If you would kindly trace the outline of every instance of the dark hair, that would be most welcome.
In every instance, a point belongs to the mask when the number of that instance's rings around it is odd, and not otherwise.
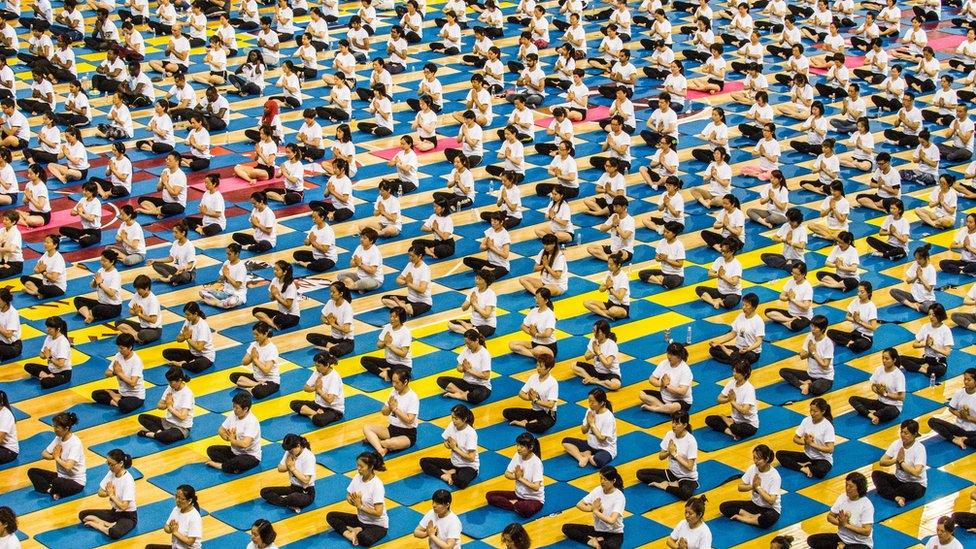
[[[916,260],[929,259],[931,247],[931,244],[925,244],[917,248],[916,248],[913,255]]]
[[[857,490],[858,498],[864,497],[868,493],[867,479],[861,472],[851,472],[845,478],[845,480],[854,484]]]
[[[751,375],[751,365],[748,360],[742,359],[741,358],[733,363],[732,366],[733,373],[740,373],[747,381]]]
[[[747,303],[754,308],[758,306],[759,302],[758,296],[754,292],[750,292],[744,295],[743,295],[741,299],[743,303]]]
[[[464,421],[468,426],[473,426],[474,420],[474,414],[468,407],[463,404],[457,404],[451,408],[451,414],[458,417]]]
[[[118,254],[115,250],[111,249],[106,249],[101,252],[101,257],[106,259],[110,261],[113,265],[118,259]]]
[[[405,322],[408,316],[405,310],[402,306],[397,306],[390,309],[390,314],[396,316],[401,324]]]
[[[0,523],[8,534],[13,534],[18,530],[17,517],[14,511],[9,506],[0,506]]]
[[[813,316],[810,321],[811,325],[823,331],[827,329],[829,322],[826,316],[817,314]]]
[[[674,355],[678,357],[683,361],[687,360],[689,356],[689,353],[687,349],[682,343],[675,341],[671,341],[668,345],[666,349],[666,354]]]
[[[49,328],[53,328],[57,330],[61,334],[67,336],[68,332],[68,325],[60,316],[56,315],[49,317],[45,320],[45,326]]]
[[[10,409],[10,405],[8,396],[4,390],[0,390],[0,409],[5,408]]]
[[[772,463],[774,458],[774,454],[772,450],[765,444],[760,444],[753,448],[753,453],[758,455],[768,463]]]
[[[555,365],[555,361],[552,355],[546,354],[542,354],[536,358],[536,363],[541,363],[546,370],[551,370]]]
[[[282,277],[281,286],[282,291],[287,290],[294,280],[292,264],[284,260],[279,260],[274,264],[279,267],[284,273]]]
[[[373,471],[385,471],[386,469],[383,458],[382,456],[375,452],[367,451],[359,454],[356,459],[362,462]]]
[[[301,447],[305,449],[310,449],[310,445],[308,441],[305,437],[292,433],[288,433],[283,439],[281,445],[285,451],[289,451],[297,447]]]
[[[849,231],[841,231],[837,236],[837,241],[846,243],[850,245],[853,244],[854,238],[853,234]]]
[[[246,410],[250,409],[253,403],[253,400],[251,394],[247,392],[241,392],[236,394],[232,398],[232,403]]]
[[[791,546],[794,540],[793,536],[787,535],[778,535],[771,540],[771,544],[775,544],[779,546],[779,549],[790,549]]]
[[[940,303],[936,303],[930,307],[929,310],[940,322],[944,322],[948,317],[944,306]]]
[[[116,345],[120,347],[130,348],[134,347],[136,342],[135,337],[128,333],[122,333],[117,336],[115,340]]]
[[[402,382],[408,383],[412,378],[411,369],[403,366],[397,366],[392,368],[390,372],[390,377],[391,383],[394,376]]]
[[[133,285],[135,289],[151,289],[151,279],[147,275],[141,274],[134,279]]]
[[[1,301],[7,304],[11,303],[13,298],[12,293],[8,287],[3,287],[5,288],[0,288],[0,301]]]
[[[265,544],[270,544],[274,542],[277,536],[277,534],[272,524],[266,519],[261,518],[256,520],[252,525],[252,528],[257,530],[257,537]]]
[[[516,437],[515,441],[516,445],[525,447],[530,449],[531,452],[541,459],[541,447],[537,438],[531,434],[526,432],[523,432]]]
[[[707,496],[703,494],[696,497],[692,497],[686,501],[685,507],[691,509],[698,517],[702,517],[705,512],[705,504],[707,501]]]
[[[678,423],[686,426],[687,430],[691,431],[690,417],[687,411],[679,409],[671,414],[671,423]]]
[[[547,287],[543,286],[538,289],[534,294],[543,298],[546,302],[549,309],[553,309],[553,303],[551,299],[551,291]]]
[[[623,481],[621,476],[614,466],[606,465],[599,470],[600,476],[612,482],[613,486],[618,490],[623,490]]]
[[[191,301],[184,305],[183,309],[184,315],[187,313],[191,313],[198,316],[202,318],[206,318],[206,314],[202,310],[197,302]]]
[[[186,499],[199,511],[199,504],[198,497],[196,491],[194,487],[188,484],[183,484],[177,487],[177,492],[181,492]]]
[[[313,361],[317,364],[333,367],[337,364],[337,358],[330,353],[326,351],[321,351],[314,356]]]
[[[78,418],[76,414],[72,412],[65,411],[57,414],[53,417],[52,422],[53,426],[67,429],[71,428],[78,423]]]
[[[946,515],[939,518],[937,524],[942,526],[945,531],[950,534],[953,534],[956,524],[955,519],[951,516]],[[0,508],[1,513],[4,508]],[[2,522],[2,518],[0,518],[0,522]]]
[[[604,389],[598,387],[593,389],[589,391],[588,396],[593,397],[596,402],[604,406],[608,410],[612,412],[613,408],[612,403],[610,402]]]
[[[617,341],[617,336],[613,331],[608,321],[604,319],[600,319],[594,323],[594,330],[602,334],[609,339],[613,341]]]
[[[432,502],[441,505],[446,505],[450,506],[452,502],[452,496],[451,492],[445,489],[438,489],[433,493],[431,498]]]
[[[833,424],[833,419],[832,410],[830,404],[824,399],[819,397],[811,400],[811,405],[817,408],[822,411],[825,418]]]
[[[900,424],[900,428],[908,431],[915,437],[919,437],[919,425],[917,421],[913,419],[907,419]]]
[[[260,333],[267,336],[271,336],[272,332],[272,328],[266,323],[262,321],[258,321],[252,328],[252,331]]]
[[[350,302],[352,301],[352,297],[351,290],[346,286],[344,282],[340,281],[336,281],[331,284],[331,287],[337,289],[340,293],[345,301]]]
[[[528,534],[520,523],[514,522],[507,525],[502,532],[502,536],[508,538],[513,546],[517,549],[530,549],[531,545],[531,540]]]
[[[129,469],[132,465],[132,456],[126,453],[120,449],[116,448],[108,451],[107,457],[118,463],[122,465],[124,469]]]
[[[476,341],[483,346],[485,343],[485,339],[483,335],[476,329],[473,328],[465,331],[464,336],[466,340]]]
[[[173,365],[171,365],[165,375],[166,382],[181,381],[186,382],[190,380],[190,377],[185,373],[181,367]]]

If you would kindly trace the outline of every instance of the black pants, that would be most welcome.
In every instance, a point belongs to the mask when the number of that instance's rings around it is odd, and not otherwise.
[[[813,459],[803,452],[781,450],[776,452],[776,458],[780,465],[788,469],[800,471],[802,465],[806,465],[815,478],[823,479],[833,466],[828,460]]]
[[[593,526],[581,524],[567,523],[562,526],[562,533],[569,539],[585,545],[589,544],[589,537],[602,538],[599,544],[600,549],[618,549],[622,546],[625,536],[621,533],[602,532],[596,530]]]
[[[330,270],[335,266],[335,262],[328,258],[315,258],[312,251],[308,250],[300,250],[293,253],[294,260],[299,262],[308,263],[307,269],[317,272],[324,272]]]
[[[649,279],[654,276],[659,276],[663,277],[661,286],[669,290],[682,286],[685,277],[678,275],[665,275],[661,269],[645,269],[639,271],[639,279],[643,282],[648,282]]]
[[[302,407],[309,407],[317,412],[311,417],[311,421],[314,426],[321,428],[338,421],[342,420],[343,414],[334,409],[320,406],[314,401],[295,400],[290,402],[290,407],[294,413],[299,414]]]
[[[146,414],[140,414],[137,419],[141,426],[146,430],[153,433],[155,440],[163,444],[170,444],[186,438],[182,430],[175,428],[167,428],[163,422],[163,418],[154,415]]]
[[[424,473],[435,478],[439,478],[443,475],[445,471],[454,470],[451,484],[459,489],[465,489],[477,475],[478,471],[469,467],[456,467],[449,458],[441,458],[427,457],[419,459],[419,465]]]
[[[525,429],[530,432],[537,434],[543,433],[553,426],[556,421],[556,415],[545,411],[538,411],[527,408],[505,408],[502,413],[506,421],[527,421]]]
[[[43,298],[57,297],[65,294],[65,291],[59,287],[51,284],[48,284],[46,279],[42,280],[40,276],[21,276],[21,282],[24,283],[31,281],[37,289],[38,294]],[[3,350],[4,345],[0,342],[0,360],[3,360]]]
[[[18,339],[9,344],[0,342],[0,361],[6,361],[21,356],[23,351],[22,340]]]
[[[926,487],[919,483],[913,482],[903,482],[897,479],[894,474],[878,470],[874,470],[871,475],[873,483],[879,496],[889,500],[893,500],[898,497],[903,498],[908,501],[916,500],[924,496]]]
[[[729,310],[733,309],[741,300],[741,295],[737,294],[723,294],[718,289],[704,286],[696,286],[695,291],[696,295],[700,298],[705,294],[709,295],[712,299],[721,300],[722,307]]]
[[[137,512],[129,512],[117,511],[113,509],[106,510],[84,510],[79,512],[79,521],[84,522],[85,518],[92,516],[114,524],[108,531],[108,537],[114,540],[118,540],[134,529],[137,523]]]
[[[976,513],[966,512],[954,512],[952,517],[956,523],[957,528],[972,529],[976,528]]]
[[[126,396],[121,396],[117,403],[117,407],[121,413],[129,413],[142,407],[145,401],[136,397]],[[94,402],[104,405],[111,405],[111,398],[110,393],[106,390],[96,390],[91,393],[91,397]]]
[[[169,283],[174,286],[192,283],[195,279],[195,269],[193,269],[177,274],[177,268],[167,263],[155,263],[150,267],[161,276],[169,278]]]
[[[101,241],[101,229],[87,229],[68,226],[60,227],[59,233],[63,236],[78,243],[79,247],[88,247],[97,244]]]
[[[361,366],[367,371],[375,375],[380,376],[384,371],[388,377],[392,369],[400,365],[391,363],[380,357],[365,356],[360,359]]]
[[[782,378],[790,384],[798,388],[805,382],[810,382],[809,389],[809,393],[814,396],[821,395],[830,390],[834,380],[823,378],[812,378],[806,370],[787,368],[782,368],[779,373]]]
[[[766,311],[767,316],[771,312],[776,312],[783,316],[791,319],[786,327],[790,330],[796,332],[803,330],[810,325],[811,319],[792,315],[787,309],[777,308],[767,308]]]
[[[368,547],[373,545],[387,535],[387,529],[377,525],[365,524],[361,522],[355,514],[339,512],[331,512],[326,515],[326,521],[331,528],[337,533],[341,535],[349,528],[362,528],[357,537],[358,545]]]
[[[462,259],[464,265],[476,272],[484,270],[491,270],[496,280],[500,279],[509,273],[509,269],[489,263],[487,259],[483,259],[469,256]]]
[[[732,364],[741,360],[747,361],[750,365],[756,363],[761,355],[753,351],[740,352],[737,348],[730,351],[723,345],[717,345],[709,348],[709,353],[712,358],[718,362],[725,364]]]
[[[4,447],[0,447],[0,464],[4,464],[9,463],[13,461],[17,458],[18,454]]]
[[[10,277],[19,274],[23,272],[23,262],[9,261],[7,262],[0,263],[0,279]]]
[[[275,309],[256,307],[252,309],[252,315],[259,313],[263,313],[271,319],[274,324],[273,328],[277,330],[285,330],[298,325],[300,321],[300,316],[283,313]]]
[[[894,260],[905,258],[907,254],[906,249],[901,247],[890,244],[873,236],[869,236],[866,240],[868,245],[882,255],[885,259]]]
[[[94,183],[103,191],[110,192],[113,197],[118,197],[127,196],[131,193],[126,188],[119,185],[114,185],[111,181],[101,178],[93,177],[88,180]]]
[[[233,474],[238,474],[249,470],[260,465],[259,459],[247,454],[234,454],[229,445],[215,445],[207,448],[207,455],[210,460],[221,464],[221,470],[226,473]]]
[[[49,494],[62,498],[74,495],[80,493],[84,488],[84,486],[71,479],[59,477],[57,472],[44,469],[32,468],[27,471],[28,478],[32,484],[35,491]]]
[[[637,470],[636,476],[639,481],[645,484],[668,482],[678,482],[678,486],[669,486],[664,490],[668,493],[682,500],[687,500],[692,497],[699,486],[698,482],[694,480],[681,478],[676,476],[667,469],[649,468]]]
[[[728,416],[710,415],[705,418],[706,425],[715,431],[724,433],[727,429],[735,438],[740,439],[747,438],[753,435],[758,431],[757,427],[745,422],[738,423],[734,422],[730,425],[725,420]]]
[[[255,399],[262,399],[279,391],[281,386],[277,383],[269,381],[265,381],[258,384],[251,388],[250,392]],[[235,384],[242,378],[248,379],[252,381],[257,382],[253,374],[241,372],[234,372],[229,375],[230,381]]]
[[[468,393],[467,402],[473,405],[479,404],[491,396],[491,390],[484,386],[469,382],[459,377],[442,376],[437,378],[436,382],[439,387],[446,390],[447,386],[452,384],[462,391]]]
[[[960,260],[947,259],[939,261],[939,269],[944,272],[962,274],[976,275],[976,262],[971,262]]]
[[[929,418],[928,423],[929,427],[943,438],[951,442],[954,437],[961,437],[965,438],[965,445],[971,448],[976,448],[976,431],[968,431],[957,425],[939,418]]]
[[[188,170],[193,171],[200,171],[209,168],[211,160],[207,158],[198,157],[188,153],[181,153],[181,160],[189,160]]]
[[[306,340],[311,344],[318,347],[329,347],[329,352],[335,357],[340,357],[352,353],[354,349],[354,339],[340,339],[322,334],[311,333],[306,335]]]
[[[272,505],[289,508],[304,508],[312,504],[315,498],[315,487],[304,488],[296,485],[291,485],[286,487],[268,487],[260,489],[260,496],[268,503]]]
[[[314,200],[308,203],[310,209],[313,210],[319,208],[323,209],[327,214],[331,214],[331,221],[338,223],[352,218],[355,213],[353,209],[337,208],[332,201],[316,201]]]
[[[433,256],[438,259],[448,257],[454,255],[456,246],[453,238],[445,240],[427,239],[417,239],[412,242],[412,246],[420,246],[425,249],[432,248]]]
[[[40,379],[40,385],[42,389],[47,389],[69,383],[71,379],[72,373],[71,369],[56,373],[51,377]],[[32,377],[39,378],[39,374],[42,372],[50,374],[50,370],[48,366],[35,363],[26,363],[23,369]]]
[[[165,217],[175,216],[181,214],[185,211],[185,206],[175,202],[165,202],[162,198],[158,197],[145,196],[138,199],[140,205],[145,202],[151,204],[155,207],[160,209],[161,214]],[[152,152],[157,154],[170,153],[174,148],[170,145],[154,142],[152,145]]]
[[[221,229],[220,225],[215,223],[204,225],[202,216],[189,216],[184,218],[184,221],[190,231],[195,231],[197,227],[202,226],[202,231],[204,236],[213,236],[221,233],[225,229]]]
[[[905,370],[911,372],[919,372],[923,365],[927,365],[927,374],[934,374],[938,378],[944,376],[947,370],[947,364],[945,356],[938,358],[925,356],[919,357],[902,355],[900,358],[901,363]]]
[[[282,196],[284,204],[289,205],[300,203],[304,197],[304,191],[300,191],[289,190],[282,187],[277,188],[271,188],[265,189],[264,193],[274,193]]]
[[[272,249],[273,247],[270,241],[264,240],[256,240],[252,234],[239,232],[232,235],[233,240],[252,253],[261,253]]]
[[[843,543],[837,533],[824,533],[822,534],[816,534],[812,535],[807,538],[807,543],[810,549],[836,549],[841,543],[845,549],[871,549],[870,546],[863,544],[857,544]]]
[[[781,514],[774,509],[760,506],[751,501],[728,501],[720,504],[720,513],[727,518],[737,515],[741,511],[751,514],[758,514],[758,526],[764,529],[769,528],[778,521]]]
[[[882,403],[879,399],[870,398],[858,396],[850,396],[849,402],[853,409],[860,415],[866,417],[873,411],[879,422],[883,423],[893,420],[900,414],[900,410],[896,406]]]
[[[162,351],[162,355],[166,360],[171,361],[181,362],[183,369],[193,373],[199,373],[213,366],[213,362],[209,359],[205,357],[196,355],[187,349],[173,348],[167,348]]]

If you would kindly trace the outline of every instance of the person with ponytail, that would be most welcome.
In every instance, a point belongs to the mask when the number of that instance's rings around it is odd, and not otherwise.
[[[653,389],[643,391],[638,395],[641,402],[641,410],[668,415],[678,411],[689,411],[693,402],[692,388],[693,380],[693,374],[687,363],[689,353],[684,345],[675,341],[670,341],[666,350],[666,357],[655,367],[648,380]]]
[[[39,354],[39,358],[46,361],[46,365],[31,362],[24,365],[24,369],[30,376],[38,379],[42,389],[49,389],[70,382],[72,373],[71,344],[67,337],[68,332],[67,323],[59,316],[49,316],[45,321],[46,336]]]
[[[617,337],[606,320],[601,319],[594,324],[593,335],[590,340],[583,357],[583,361],[576,362],[572,369],[573,373],[581,378],[583,385],[596,384],[610,391],[615,391],[621,387],[621,376],[619,354],[619,349],[616,342]]]
[[[49,234],[44,239],[44,252],[37,261],[32,274],[23,276],[20,279],[26,293],[38,299],[42,299],[61,296],[65,293],[67,286],[67,278],[65,261],[59,250],[61,239],[59,235]]]
[[[856,413],[871,420],[872,424],[877,425],[883,422],[886,423],[894,419],[901,413],[906,395],[906,381],[904,373],[900,367],[900,357],[898,352],[894,347],[890,347],[881,352],[882,364],[875,369],[870,378],[870,385],[871,391],[878,398],[871,398],[855,395],[849,397],[849,402]],[[930,427],[936,419],[932,417],[929,421]]]
[[[576,508],[584,512],[592,513],[594,526],[570,523],[563,524],[562,532],[570,540],[592,547],[594,543],[601,549],[619,549],[624,543],[624,510],[626,499],[623,490],[623,481],[615,467],[605,466],[599,470],[599,486],[577,503]]]
[[[810,549],[835,549],[840,546],[846,549],[870,549],[874,546],[872,533],[875,520],[875,510],[871,500],[867,497],[868,487],[866,476],[859,472],[851,472],[845,478],[845,492],[839,495],[830,509],[827,520],[830,524],[837,526],[837,533],[822,533],[809,536],[806,541]]]
[[[16,425],[16,419],[12,412],[8,397],[5,391],[0,390],[0,464],[9,463],[17,459],[20,451]],[[4,547],[1,543],[0,547]]]
[[[524,318],[521,327],[522,332],[530,336],[530,341],[514,340],[509,342],[509,348],[512,353],[539,359],[545,356],[556,358],[558,349],[555,333],[556,327],[556,318],[554,313],[551,293],[547,287],[541,287],[535,291],[535,305]]]
[[[322,348],[332,356],[338,358],[349,354],[353,352],[355,345],[353,321],[354,315],[351,304],[352,296],[350,291],[342,281],[335,281],[330,286],[330,298],[322,309],[320,318],[323,326],[329,327],[329,335],[314,333],[306,334],[306,340],[312,345]]]
[[[174,240],[169,249],[168,255],[159,259],[151,259],[146,262],[157,274],[160,282],[174,286],[189,284],[195,282],[196,268],[197,264],[196,249],[189,239],[189,227],[185,221],[181,221],[172,228]]]
[[[723,516],[734,521],[738,521],[765,529],[769,528],[779,520],[781,513],[781,478],[777,470],[773,466],[774,453],[766,444],[760,444],[753,449],[752,454],[753,462],[742,476],[737,487],[738,492],[747,492],[751,494],[751,501],[728,501],[720,504],[720,511]]]
[[[541,448],[538,440],[532,435],[528,433],[522,433],[515,438],[516,452],[506,469],[504,474],[505,478],[515,481],[515,491],[490,491],[485,494],[487,504],[519,514],[523,518],[528,518],[536,514],[543,506],[545,499],[543,463],[541,459]]]
[[[898,303],[925,315],[931,307],[936,304],[935,290],[937,285],[937,272],[930,259],[931,244],[926,244],[915,249],[914,254],[914,261],[908,268],[904,276],[904,282],[911,284],[910,292],[897,288],[890,289],[890,295]]]
[[[433,305],[432,288],[432,281],[430,269],[424,262],[424,248],[415,241],[408,249],[408,261],[401,273],[396,279],[396,283],[405,287],[407,295],[390,294],[382,295],[381,300],[382,305],[388,309],[401,308],[411,317],[418,317],[430,311]]]
[[[250,393],[242,392],[234,395],[232,399],[232,413],[228,415],[218,430],[218,435],[222,440],[227,441],[230,445],[211,445],[206,450],[208,458],[206,465],[229,474],[239,474],[259,466],[262,458],[261,437],[261,424],[251,411],[253,401]]]
[[[274,542],[277,537],[277,533],[269,520],[261,518],[256,520],[252,525],[249,532],[250,537],[250,541],[246,549],[278,549]]]
[[[531,402],[531,409],[519,408],[503,408],[502,415],[510,425],[523,428],[530,432],[538,434],[543,433],[555,424],[559,395],[558,381],[554,378],[551,372],[555,365],[555,359],[547,353],[536,358],[536,372],[531,375],[520,390],[518,395],[520,399]]]
[[[179,368],[172,365],[165,375],[168,385],[156,408],[167,412],[164,418],[151,414],[139,414],[138,421],[144,429],[137,432],[138,436],[154,439],[164,444],[169,444],[188,437],[190,429],[193,424],[193,412],[195,404],[194,394],[186,385],[190,378]]]
[[[480,464],[478,453],[478,435],[473,426],[474,416],[470,409],[462,404],[457,404],[451,410],[451,421],[442,434],[444,441],[444,446],[452,452],[450,458],[444,458],[426,457],[419,460],[419,464],[423,472],[428,475],[442,480],[449,485],[461,489],[466,488],[478,475]]]
[[[709,527],[704,521],[705,505],[708,498],[704,495],[688,499],[685,504],[684,517],[672,531],[666,542],[668,549],[711,549],[713,541],[712,534]]]
[[[252,314],[256,319],[265,323],[274,330],[286,330],[299,324],[301,307],[297,287],[294,281],[293,268],[291,264],[284,260],[277,260],[273,266],[274,278],[269,286],[269,294],[276,306],[276,310],[264,307],[256,307],[252,310]]]
[[[689,500],[699,487],[697,466],[698,444],[691,431],[690,419],[687,411],[677,411],[671,415],[671,430],[666,433],[660,445],[658,460],[668,460],[668,469],[651,468],[639,469],[636,474],[637,479],[641,482],[655,488],[661,489],[682,500]]]
[[[230,381],[235,384],[237,388],[248,392],[256,399],[263,399],[280,390],[280,359],[277,347],[271,339],[272,332],[271,327],[262,322],[257,322],[251,330],[255,340],[251,342],[242,361],[242,366],[252,366],[252,372],[234,372],[229,375]]]
[[[437,378],[436,383],[445,391],[444,396],[468,402],[473,405],[479,404],[489,398],[492,390],[491,379],[491,355],[485,347],[485,338],[476,329],[469,329],[465,334],[465,346],[462,352],[458,355],[456,370],[461,373],[463,377],[443,376]]]
[[[93,401],[99,404],[116,407],[121,414],[126,414],[142,407],[145,399],[145,390],[143,380],[143,361],[134,350],[136,340],[131,334],[123,333],[116,337],[115,341],[118,351],[105,373],[106,378],[115,377],[118,381],[118,389],[99,389],[92,392],[91,397]]]
[[[409,369],[402,366],[396,366],[391,369],[390,378],[393,390],[388,399],[380,410],[381,414],[388,417],[388,425],[366,424],[363,428],[364,439],[380,456],[384,456],[391,451],[399,451],[415,446],[417,439],[417,433],[419,409],[419,397],[410,387],[411,373]]]
[[[815,396],[824,394],[832,388],[835,373],[834,366],[834,342],[826,334],[828,319],[822,315],[816,315],[810,320],[811,331],[806,337],[799,353],[799,358],[806,359],[806,369],[784,368],[780,369],[779,374],[788,383],[799,389],[803,395],[810,395]]]
[[[356,474],[347,486],[346,502],[356,508],[356,514],[335,511],[329,512],[326,516],[326,521],[333,530],[348,540],[355,546],[370,547],[386,536],[389,526],[389,520],[384,502],[385,496],[385,486],[375,474],[386,470],[383,457],[375,452],[363,452],[356,458]]]
[[[883,468],[894,466],[894,474],[878,469],[873,470],[871,477],[879,497],[895,501],[899,507],[904,507],[909,502],[925,496],[927,484],[927,449],[919,440],[919,423],[912,418],[902,422],[900,426],[899,438],[891,443],[879,461],[879,465]]]
[[[954,535],[955,527],[967,528],[963,524],[956,519],[956,515],[966,514],[971,516],[971,513],[955,513],[951,516],[942,516],[937,520],[936,535],[930,538],[925,546],[925,549],[963,549],[964,547],[960,541]],[[974,523],[968,523],[971,530]]]
[[[231,242],[226,246],[225,250],[226,259],[221,266],[219,278],[212,284],[204,287],[199,293],[200,298],[208,305],[222,309],[231,309],[244,304],[247,300],[247,285],[249,277],[246,264],[240,257],[242,247],[237,242]]]
[[[539,289],[544,287],[550,291],[551,296],[558,296],[568,290],[569,280],[569,271],[565,254],[560,247],[557,237],[553,234],[546,234],[541,238],[543,247],[536,256],[533,273],[538,273],[538,276],[526,275],[519,278],[519,282],[526,291],[534,295]]]
[[[193,373],[199,373],[213,366],[215,355],[213,333],[206,320],[206,315],[201,309],[197,302],[192,301],[183,306],[185,320],[175,340],[177,344],[186,342],[188,349],[167,348],[162,351],[163,358],[184,369]]]
[[[587,435],[586,440],[567,437],[562,439],[562,445],[567,454],[578,462],[579,467],[585,467],[589,464],[600,469],[616,457],[617,451],[617,427],[612,405],[608,399],[605,391],[601,388],[594,388],[588,394],[588,409],[581,427],[583,434]]]
[[[871,348],[873,344],[874,334],[879,324],[877,306],[873,301],[873,287],[870,281],[862,281],[858,283],[857,298],[852,300],[848,306],[845,318],[852,326],[852,330],[848,331],[834,328],[828,330],[827,335],[836,345],[846,347],[855,353],[861,353]]]
[[[320,428],[341,420],[344,414],[344,392],[342,378],[335,368],[337,363],[336,358],[328,352],[318,352],[314,358],[314,371],[306,382],[303,391],[316,394],[314,400],[294,400],[290,402],[290,408],[295,413],[309,418],[315,427]]]
[[[9,506],[0,506],[0,547],[7,549],[21,549],[21,544],[17,535],[18,525],[17,515]]]
[[[740,359],[733,362],[732,366],[733,376],[717,397],[718,404],[730,404],[731,411],[729,416],[715,415],[710,415],[705,418],[706,425],[715,431],[727,434],[737,441],[753,435],[758,431],[759,425],[758,405],[755,388],[749,380],[751,373],[751,364],[746,359]]]
[[[413,532],[415,538],[428,539],[429,549],[435,549],[444,548],[453,549],[461,546],[462,525],[456,514],[451,510],[452,498],[451,492],[445,489],[438,489],[431,495],[432,509],[426,512]]]
[[[144,549],[202,549],[203,535],[203,527],[196,490],[188,484],[184,484],[177,487],[175,495],[175,506],[168,517],[162,531],[172,536],[172,544],[147,544]]]
[[[115,250],[106,249],[101,252],[100,267],[91,280],[90,285],[96,292],[96,299],[80,296],[75,297],[73,302],[75,307],[86,323],[90,324],[98,320],[104,320],[119,316],[122,310],[121,283],[121,276],[115,265],[118,259],[118,254]]]
[[[290,481],[290,485],[286,487],[265,487],[260,490],[260,495],[268,504],[288,508],[297,513],[314,502],[315,496],[316,464],[315,457],[306,438],[296,434],[290,433],[284,437],[281,445],[285,452],[277,467],[277,472],[288,473]]]
[[[801,472],[809,478],[822,479],[828,474],[833,464],[833,455],[836,441],[831,408],[824,398],[814,398],[809,405],[809,416],[803,419],[797,428],[793,437],[793,444],[804,446],[803,452],[781,450],[776,452],[776,458],[780,465],[785,468]]]
[[[79,521],[85,526],[96,530],[117,541],[135,528],[137,523],[136,487],[134,479],[129,471],[132,465],[132,456],[117,448],[108,452],[106,461],[108,472],[99,484],[98,497],[107,498],[112,508],[107,510],[83,510],[78,513]]]
[[[938,417],[931,417],[928,421],[929,427],[941,437],[965,450],[969,448],[976,448],[976,405],[976,368],[970,367],[965,370],[962,377],[963,386],[955,391],[949,401],[947,407],[949,414],[956,419],[953,424]]]
[[[80,439],[71,430],[79,422],[76,414],[69,412],[62,412],[55,415],[52,421],[55,437],[41,454],[42,459],[54,461],[56,465],[56,471],[38,468],[28,468],[27,475],[35,491],[48,494],[55,500],[81,493],[87,481],[86,472],[85,449]]]
[[[21,323],[18,310],[12,306],[12,301],[13,297],[9,288],[0,288],[0,361],[6,361],[21,356],[23,349],[21,337]]]
[[[933,375],[938,379],[947,373],[947,362],[954,345],[954,339],[951,331],[946,322],[948,316],[944,306],[940,303],[936,303],[927,310],[928,322],[919,327],[911,346],[916,349],[922,348],[922,356],[902,355],[901,361],[906,371],[918,373],[928,376]]]
[[[791,549],[792,544],[794,540],[793,536],[787,535],[779,535],[770,540],[770,549]]]
[[[505,549],[530,549],[532,545],[530,537],[521,524],[516,522],[508,524],[503,530],[501,534],[501,540]],[[493,0],[487,0],[487,4],[491,4]]]

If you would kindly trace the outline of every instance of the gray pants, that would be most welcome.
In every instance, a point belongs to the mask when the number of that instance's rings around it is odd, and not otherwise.
[[[976,314],[968,313],[952,313],[950,317],[953,322],[958,326],[965,329],[969,329],[972,325],[976,324]]]
[[[769,211],[769,210],[757,208],[751,208],[746,211],[746,215],[753,221],[758,223],[761,219],[774,226],[781,225],[787,222],[787,219],[785,215]]]
[[[891,290],[890,291],[890,295],[897,301],[904,303],[906,302],[918,304],[920,307],[920,312],[927,315],[929,308],[936,304],[936,301],[919,302],[914,298],[910,292],[896,288]]]

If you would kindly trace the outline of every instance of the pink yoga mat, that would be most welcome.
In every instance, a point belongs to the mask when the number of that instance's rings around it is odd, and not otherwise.
[[[962,35],[950,34],[936,38],[932,38],[928,41],[928,45],[936,51],[941,51],[954,50],[958,45],[964,41],[966,37]]]
[[[256,190],[273,185],[280,185],[283,179],[280,177],[250,183],[236,176],[221,177],[219,190],[223,193],[232,192],[247,189],[252,189]],[[205,192],[206,190],[204,183],[202,181],[190,185],[190,188]]]
[[[58,228],[74,224],[80,223],[80,217],[71,215],[71,208],[51,212],[50,221],[47,225],[31,228],[21,226],[19,228],[22,235],[27,235],[39,232],[49,232],[54,228]],[[108,228],[113,216],[117,215],[117,211],[103,205],[101,212],[102,216],[103,228]]]
[[[596,106],[588,109],[587,112],[586,120],[578,122],[574,122],[575,125],[589,121],[601,120],[609,117],[609,106]],[[541,118],[535,122],[536,126],[544,128],[548,128],[554,119],[553,117]]]
[[[726,82],[723,90],[712,94],[689,89],[687,93],[687,99],[698,99],[706,97],[711,97],[724,95],[743,90],[744,86],[743,82],[739,81],[733,81],[731,82]]]
[[[435,148],[425,152],[416,151],[419,156],[433,153],[440,152],[448,148],[459,148],[460,144],[455,138],[450,138],[438,137],[438,143]],[[401,150],[398,146],[386,149],[372,151],[369,153],[385,160],[390,160]]]
[[[850,69],[853,68],[859,68],[864,64],[865,58],[864,56],[846,56],[845,59],[845,66]],[[826,69],[821,69],[810,67],[810,72],[816,74],[824,75],[828,72]]]

